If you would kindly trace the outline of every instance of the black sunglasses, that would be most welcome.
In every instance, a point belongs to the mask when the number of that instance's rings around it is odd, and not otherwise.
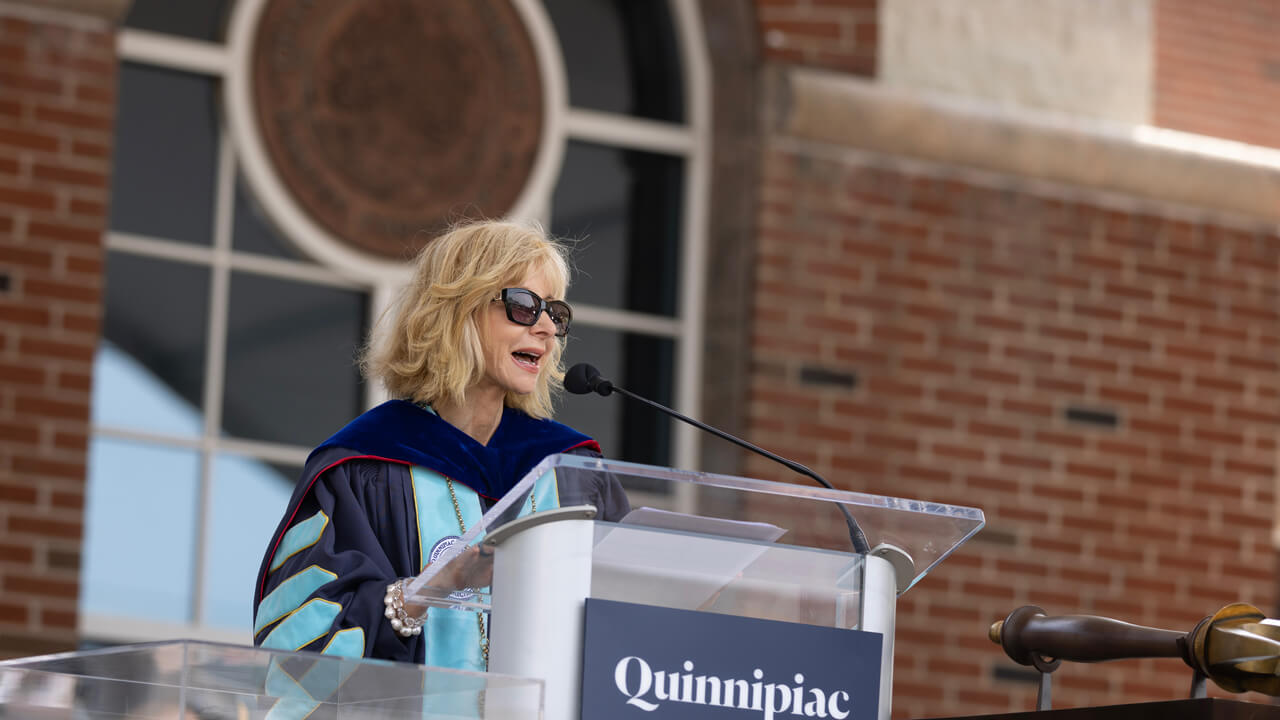
[[[506,288],[501,290],[501,296],[492,301],[505,303],[507,318],[514,323],[525,326],[535,326],[542,314],[545,309],[555,326],[557,338],[567,336],[572,317],[571,307],[565,302],[560,300],[546,301],[535,293],[525,288]]]

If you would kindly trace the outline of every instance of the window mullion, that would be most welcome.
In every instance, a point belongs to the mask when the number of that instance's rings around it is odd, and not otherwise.
[[[231,236],[235,174],[234,154],[227,134],[223,130],[219,135],[219,149],[215,195],[215,204],[208,329],[203,403],[205,420],[195,522],[195,551],[193,561],[191,622],[196,625],[203,625],[204,611],[204,577],[210,521],[206,514],[212,508],[214,455],[218,448],[222,418],[222,399],[224,392],[231,257]]]
[[[117,51],[121,59],[185,71],[217,76],[225,74],[228,63],[227,53],[223,45],[126,27],[121,29],[117,37]]]
[[[566,133],[571,139],[615,147],[680,156],[687,156],[695,151],[695,135],[688,126],[574,107],[568,110],[565,117]]]
[[[682,328],[676,351],[677,381],[674,397],[676,406],[685,412],[697,415],[702,413],[702,362],[705,334],[707,251],[707,223],[710,185],[711,111],[710,63],[707,57],[699,6],[691,0],[669,0],[685,73],[684,82],[691,147],[686,159],[682,202],[680,303],[678,311]],[[701,465],[701,434],[681,423],[674,429],[673,460],[677,467],[695,468]],[[696,500],[691,487],[681,490],[676,503],[678,509],[687,512],[697,512]]]
[[[370,299],[367,305],[368,311],[366,323],[367,328],[366,339],[372,338],[373,334],[383,328],[378,328],[378,321],[391,312],[394,304],[405,286],[403,282],[393,279],[386,279],[375,284],[370,291]],[[390,396],[381,382],[369,381],[364,384],[364,401],[367,408],[371,408],[389,399]],[[390,322],[393,318],[388,316],[386,321]]]

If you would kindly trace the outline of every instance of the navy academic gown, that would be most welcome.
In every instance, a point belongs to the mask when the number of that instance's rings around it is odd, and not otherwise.
[[[500,498],[544,457],[556,453],[600,455],[598,443],[569,427],[507,408],[489,444],[484,446],[434,414],[405,401],[392,400],[366,412],[313,451],[263,559],[254,592],[254,645],[285,650],[308,650],[349,657],[372,657],[483,671],[480,631],[473,612],[432,607],[421,636],[401,637],[384,617],[386,586],[398,578],[415,576],[462,532],[456,514],[461,511],[466,528],[471,528],[491,502]],[[630,509],[625,495],[616,481],[591,473],[561,472],[534,487],[538,510],[588,503],[597,505],[602,519],[617,521]],[[456,511],[445,478],[451,479],[458,506]],[[520,514],[531,510],[529,498]]]

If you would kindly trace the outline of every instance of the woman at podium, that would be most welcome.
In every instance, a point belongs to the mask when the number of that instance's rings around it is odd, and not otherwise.
[[[414,275],[385,326],[365,350],[361,363],[368,379],[382,381],[393,399],[360,415],[313,451],[264,556],[254,591],[254,642],[262,647],[409,661],[470,670],[487,669],[488,630],[485,615],[458,609],[416,606],[403,600],[403,583],[440,556],[498,500],[546,455],[563,452],[600,456],[599,445],[588,436],[551,420],[552,392],[562,381],[561,353],[573,316],[564,299],[569,275],[564,248],[536,228],[506,222],[480,222],[457,227],[427,244],[416,259]],[[521,514],[568,505],[595,503],[603,520],[618,520],[630,509],[622,487],[587,474],[571,477],[560,476],[539,482],[523,501]],[[487,564],[472,557],[473,562],[453,562],[434,579],[446,591],[488,585]]]

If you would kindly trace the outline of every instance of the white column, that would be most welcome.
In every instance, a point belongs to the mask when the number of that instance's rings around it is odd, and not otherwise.
[[[897,583],[894,569],[890,562],[880,557],[865,555],[862,593],[860,630],[881,633],[883,637],[878,719],[889,720],[891,708],[894,636],[896,608]]]
[[[564,518],[548,522],[543,520],[510,532],[501,532],[497,538],[492,591],[489,669],[493,672],[546,680],[545,720],[576,720],[579,716],[581,668],[584,624],[584,602],[591,590],[591,559],[595,524],[589,519]],[[523,519],[541,518],[542,512]]]

